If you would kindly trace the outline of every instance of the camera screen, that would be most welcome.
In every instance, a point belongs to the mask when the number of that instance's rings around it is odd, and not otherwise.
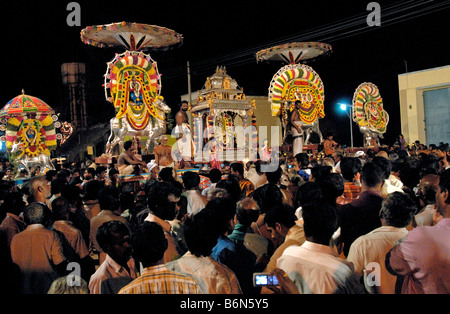
[[[278,285],[278,281],[276,277],[277,276],[271,275],[273,276],[267,275],[257,275],[255,279],[256,286],[257,285],[265,286],[268,285]]]

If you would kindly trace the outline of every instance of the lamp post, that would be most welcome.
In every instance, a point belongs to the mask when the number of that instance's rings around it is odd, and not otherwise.
[[[350,122],[350,126],[351,144],[352,149],[353,147],[353,137],[352,120],[352,116],[351,111],[353,107],[353,106],[345,104],[340,103],[337,105],[340,105],[340,109],[343,111],[345,111],[349,118]],[[346,109],[348,108],[349,110]]]

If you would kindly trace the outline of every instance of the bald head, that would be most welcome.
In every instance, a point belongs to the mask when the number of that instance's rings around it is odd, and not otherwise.
[[[434,174],[428,174],[423,177],[420,181],[419,188],[420,188],[421,198],[422,201],[427,204],[434,204],[435,202],[435,197],[437,186],[439,182],[439,176]]]

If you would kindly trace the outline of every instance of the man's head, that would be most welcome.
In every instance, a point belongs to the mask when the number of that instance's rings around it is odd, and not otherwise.
[[[138,228],[131,238],[131,243],[134,259],[142,263],[143,267],[148,267],[160,264],[162,263],[164,254],[168,246],[168,243],[161,226],[157,223],[144,221]]]
[[[131,140],[124,142],[123,146],[124,150],[124,151],[129,152],[133,149],[132,148],[133,144]]]
[[[231,174],[235,174],[241,176],[239,177],[243,177],[244,175],[244,167],[242,163],[234,162],[236,163],[231,163],[230,167],[231,173]]]
[[[114,211],[118,210],[120,205],[119,196],[120,192],[119,189],[113,186],[105,186],[99,190],[98,197],[99,205],[101,210],[109,210]]]
[[[68,220],[69,216],[70,208],[70,204],[68,200],[64,197],[58,197],[52,201],[51,206],[55,221],[62,220]]]
[[[420,181],[419,186],[419,190],[418,192],[421,203],[422,201],[421,206],[425,206],[429,204],[435,204],[437,186],[439,182],[439,176],[434,174],[428,174],[423,177]]]
[[[360,172],[362,168],[362,163],[360,159],[355,157],[343,157],[340,164],[341,172],[341,173],[346,182],[351,182],[356,178],[358,177]]]
[[[372,162],[368,162],[366,163],[365,163],[361,171],[361,181],[363,185],[364,186],[370,188],[378,187],[379,185],[380,189],[384,181],[384,175],[382,169],[376,164]]]
[[[259,207],[255,200],[254,199],[250,197],[246,197],[238,202],[236,206],[236,220],[241,224],[245,226],[251,226],[251,224],[257,220],[260,213]]]
[[[115,220],[111,220],[102,224],[98,229],[96,234],[96,238],[99,245],[102,250],[106,253],[115,261],[119,263],[126,263],[129,259],[131,255],[130,236],[129,230],[127,226],[123,223],[119,221]]]
[[[286,236],[290,228],[295,225],[296,218],[294,210],[290,206],[284,205],[279,205],[269,209],[264,217],[264,221],[267,225],[267,229],[275,243],[279,245],[284,242]]]
[[[441,173],[439,180],[439,183],[437,187],[436,194],[436,211],[440,214],[445,218],[450,218],[450,168]]]
[[[36,177],[33,177],[30,181],[29,187],[30,189],[30,195],[32,195],[34,199],[34,201],[46,202],[51,196],[51,182],[46,180],[44,176],[40,176]]]
[[[48,208],[48,207],[40,203],[33,202],[24,208],[24,220],[27,225],[37,224],[41,224],[47,227],[51,224],[52,217],[52,213]]]
[[[210,170],[209,177],[212,183],[216,183],[220,181],[222,177],[222,172],[218,169],[214,168]]]
[[[394,192],[387,195],[386,199],[383,199],[382,206],[380,212],[380,218],[382,219],[383,225],[391,226],[401,228],[408,226],[413,216],[417,209],[415,202],[405,193],[398,192]]]
[[[191,171],[185,171],[182,176],[183,184],[186,190],[198,189],[200,182],[200,177],[198,173]]]
[[[309,202],[302,207],[302,215],[304,222],[304,231],[306,240],[324,245],[329,245],[331,238],[338,228],[338,217],[334,206],[324,201],[318,201],[316,202]]]
[[[176,208],[176,204],[177,200],[175,196],[176,191],[173,185],[169,182],[157,181],[148,187],[147,192],[147,205],[149,210],[155,215],[161,219],[166,220],[173,220],[177,213]]]

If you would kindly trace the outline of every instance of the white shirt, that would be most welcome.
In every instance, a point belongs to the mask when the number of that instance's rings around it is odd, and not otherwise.
[[[364,281],[366,289],[369,293],[388,294],[395,294],[395,285],[397,277],[390,274],[385,267],[385,259],[386,255],[395,245],[399,240],[406,236],[408,232],[406,228],[399,228],[391,226],[382,226],[356,239],[352,244],[350,248],[347,260],[353,263],[356,275],[359,277],[364,276]],[[370,272],[369,280],[366,278]],[[378,263],[376,264],[368,265],[371,263]]]
[[[339,257],[336,251],[332,247],[314,243],[306,240],[301,246],[291,246],[286,249],[278,260],[277,267],[285,271],[288,276],[295,284],[299,292],[303,294],[362,293],[364,292],[353,271],[350,263]]]

